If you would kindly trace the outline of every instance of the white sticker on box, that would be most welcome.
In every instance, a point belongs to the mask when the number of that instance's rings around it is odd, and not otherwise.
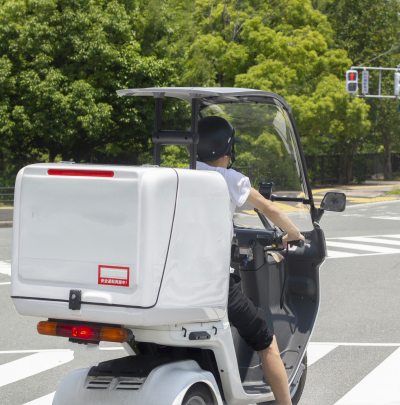
[[[112,285],[117,286],[124,286],[129,287],[129,267],[111,266],[103,265],[99,265],[98,276],[98,284]]]

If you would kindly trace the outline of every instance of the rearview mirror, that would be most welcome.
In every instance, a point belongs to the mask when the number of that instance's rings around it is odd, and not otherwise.
[[[345,210],[346,204],[346,195],[343,193],[331,192],[327,192],[329,193],[326,193],[320,205],[320,208],[326,211],[342,212]]]
[[[260,182],[259,185],[259,191],[261,195],[265,198],[269,200],[271,200],[272,192],[274,187],[274,183],[272,182],[268,183],[264,183]]]

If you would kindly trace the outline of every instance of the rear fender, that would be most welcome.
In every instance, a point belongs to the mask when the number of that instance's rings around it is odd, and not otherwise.
[[[222,399],[214,377],[210,372],[202,370],[196,362],[192,360],[185,360],[166,364],[156,368],[151,372],[140,389],[134,391],[128,390],[119,390],[115,389],[117,383],[111,383],[109,388],[103,390],[91,389],[87,389],[88,375],[89,369],[83,369],[74,371],[65,377],[58,388],[53,401],[53,405],[93,405],[104,405],[112,403],[117,403],[121,405],[181,405],[184,397],[189,388],[194,384],[201,382],[208,386],[217,405],[223,405]]]

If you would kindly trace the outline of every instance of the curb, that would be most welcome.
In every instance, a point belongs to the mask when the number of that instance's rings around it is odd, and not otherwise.
[[[13,225],[13,221],[0,221],[0,228],[5,228],[12,227]]]

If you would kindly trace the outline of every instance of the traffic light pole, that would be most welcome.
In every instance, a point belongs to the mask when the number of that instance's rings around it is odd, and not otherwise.
[[[400,75],[400,68],[390,68],[374,67],[352,66],[350,70],[350,71],[355,70],[353,71],[360,70],[364,71],[373,70],[378,70],[379,72],[379,76],[378,93],[377,95],[361,94],[354,94],[356,92],[350,92],[353,93],[356,97],[365,98],[381,98],[396,99],[400,99],[400,94],[398,95],[383,95],[381,94],[382,82],[382,71],[394,71]],[[395,80],[397,80],[397,75],[395,75]],[[358,77],[357,79],[357,88],[358,86]]]

